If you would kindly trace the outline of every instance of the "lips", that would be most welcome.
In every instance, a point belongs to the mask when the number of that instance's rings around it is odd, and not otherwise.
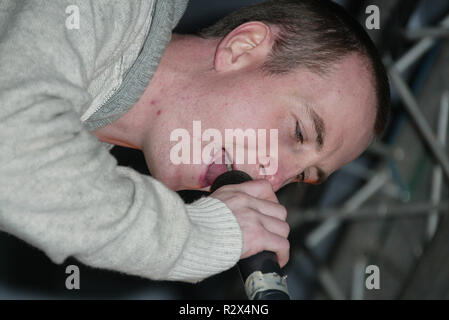
[[[228,171],[226,164],[227,163],[231,161],[226,162],[227,154],[225,150],[223,149],[221,153],[221,161],[219,161],[220,159],[220,155],[210,164],[209,165],[205,174],[203,174],[200,180],[200,183],[202,188],[210,186],[213,184],[217,177],[224,173]]]

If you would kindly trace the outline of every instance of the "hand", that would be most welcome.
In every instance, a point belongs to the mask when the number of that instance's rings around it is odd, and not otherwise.
[[[287,212],[285,208],[279,202],[272,188],[272,185],[266,180],[255,180],[240,184],[223,186],[214,192],[211,196],[222,201],[226,204],[236,217],[242,231],[243,237],[243,251],[240,259],[249,257],[263,251],[270,251],[276,253],[281,268],[285,266],[289,259],[289,250],[290,246],[287,238],[290,230],[289,226],[286,222]]]

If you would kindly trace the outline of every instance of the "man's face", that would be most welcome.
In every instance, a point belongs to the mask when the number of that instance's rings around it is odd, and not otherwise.
[[[181,128],[186,129],[193,137],[193,121],[200,121],[203,133],[206,129],[216,129],[221,132],[223,140],[220,146],[230,153],[230,149],[237,146],[225,143],[225,129],[268,129],[278,129],[278,154],[270,154],[270,136],[267,134],[266,154],[270,156],[270,163],[277,163],[277,171],[271,175],[262,175],[261,163],[251,164],[247,162],[234,164],[234,168],[248,173],[255,179],[268,179],[276,191],[286,184],[303,179],[307,183],[316,183],[359,156],[368,146],[372,139],[374,126],[376,97],[370,75],[361,58],[352,54],[336,64],[332,71],[323,77],[303,69],[284,75],[266,77],[258,70],[248,70],[228,73],[220,76],[193,80],[202,88],[195,98],[189,97],[190,101],[196,101],[193,105],[179,105],[177,115],[165,115],[171,120],[161,125],[156,136],[151,138],[154,152],[145,155],[152,175],[174,190],[187,189],[209,189],[204,180],[211,163],[174,165],[170,159],[170,151],[177,142],[168,140],[174,129]],[[259,144],[253,149],[247,143],[237,147],[243,147],[246,154],[258,151]],[[210,142],[201,141],[201,149]]]

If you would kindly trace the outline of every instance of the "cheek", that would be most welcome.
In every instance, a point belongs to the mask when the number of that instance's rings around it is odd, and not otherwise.
[[[288,120],[285,112],[279,106],[273,105],[269,106],[263,105],[252,113],[248,115],[246,124],[247,123],[248,128],[251,124],[253,129],[266,129],[268,133],[271,130],[277,130],[279,140],[285,139],[288,132]]]
[[[292,143],[291,142],[291,137],[289,134],[290,127],[286,126],[287,122],[284,116],[278,112],[273,112],[271,113],[261,113],[258,118],[257,115],[246,123],[247,128],[253,128],[258,135],[257,143],[257,150],[265,149],[267,154],[276,158],[278,163],[287,151],[291,152]],[[260,129],[266,130],[264,132]],[[273,154],[274,151],[277,154]]]

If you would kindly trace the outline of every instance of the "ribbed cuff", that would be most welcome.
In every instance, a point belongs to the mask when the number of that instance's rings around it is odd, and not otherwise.
[[[192,228],[182,253],[174,268],[168,276],[170,280],[179,280],[192,282],[196,282],[229,269],[235,265],[240,258],[243,246],[242,233],[236,218],[228,207],[221,201],[217,199],[209,197],[203,197],[195,202],[186,206],[189,217],[192,223]]]

